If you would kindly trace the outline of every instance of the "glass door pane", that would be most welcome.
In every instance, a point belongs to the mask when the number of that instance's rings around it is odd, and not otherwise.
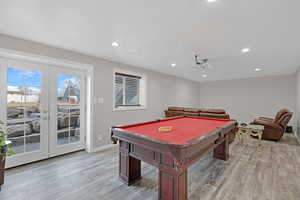
[[[12,142],[12,150],[17,154],[36,151],[40,150],[41,132],[41,114],[40,110],[41,96],[41,72],[36,70],[18,69],[19,68],[8,67],[6,72],[7,76],[7,106],[6,104],[7,112],[6,121],[7,123],[8,137]]]
[[[57,103],[56,107],[57,113],[57,145],[62,145],[80,142],[80,116],[81,112],[80,105],[80,98],[81,94],[80,87],[80,76],[69,75],[63,74],[56,74],[57,86]]]

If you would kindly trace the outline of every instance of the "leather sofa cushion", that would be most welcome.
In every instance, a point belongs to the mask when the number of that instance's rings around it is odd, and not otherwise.
[[[267,121],[258,119],[257,117],[252,123],[249,124],[263,125],[266,129],[266,127],[274,129],[274,130],[277,129],[281,130],[282,128],[280,125],[274,122]]]
[[[227,114],[223,114],[209,113],[199,113],[199,116],[205,117],[218,118],[226,119],[230,119],[229,115]]]
[[[181,116],[183,115],[183,112],[177,111],[173,111],[167,110],[165,111],[166,117],[170,117]]]
[[[184,108],[184,112],[197,113],[199,113],[200,110],[195,108]]]
[[[262,120],[270,122],[273,122],[274,120],[274,119],[266,117],[259,117],[255,119],[260,120]]]
[[[291,112],[287,109],[282,109],[278,111],[276,115],[274,121],[275,119],[275,122],[279,121],[283,116],[284,115],[286,115],[284,114]]]
[[[186,116],[199,116],[199,113],[197,112],[183,112],[183,115]]]
[[[275,123],[277,123],[281,125],[281,126],[285,128],[292,117],[293,113],[291,112],[286,112],[288,113],[284,113],[283,116],[282,114],[280,118],[275,120]]]
[[[225,114],[226,113],[225,110],[221,109],[200,109],[200,112],[203,113],[208,113],[221,114]]]
[[[168,110],[171,111],[184,111],[184,108],[182,107],[168,107]]]

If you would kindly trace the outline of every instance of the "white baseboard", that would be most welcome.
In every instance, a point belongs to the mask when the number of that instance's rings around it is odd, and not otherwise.
[[[103,151],[113,147],[119,146],[115,144],[109,144],[107,145],[106,145],[94,148],[92,152],[94,153],[95,152]]]

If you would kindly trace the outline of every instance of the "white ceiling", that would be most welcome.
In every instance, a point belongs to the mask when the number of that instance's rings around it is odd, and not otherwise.
[[[300,66],[300,0],[217,0],[213,4],[204,0],[86,0],[0,0],[0,33],[6,34],[47,44],[119,62],[133,65],[198,81],[219,80],[283,74],[292,73]],[[203,72],[195,68],[193,56],[196,52],[205,57],[211,58],[211,64],[213,68],[206,72],[208,75],[207,79],[202,77]],[[241,54],[241,49],[248,46],[252,51],[245,54]],[[121,44],[118,48],[110,46],[114,40]],[[259,65],[264,70],[254,73],[253,69]],[[170,67],[173,62],[178,63],[175,68]]]

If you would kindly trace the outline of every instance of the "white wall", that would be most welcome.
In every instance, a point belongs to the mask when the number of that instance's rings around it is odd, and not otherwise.
[[[4,48],[51,57],[84,63],[93,65],[95,69],[94,74],[94,98],[104,98],[104,104],[94,104],[94,136],[93,140],[95,149],[96,148],[106,144],[110,144],[110,134],[109,129],[112,125],[125,124],[160,118],[164,115],[163,111],[170,105],[177,106],[184,106],[199,107],[199,98],[200,96],[199,83],[151,71],[101,59],[94,57],[45,45],[8,36],[0,34],[0,48]],[[127,111],[113,111],[113,84],[113,69],[115,68],[128,70],[146,74],[147,78],[147,109],[143,110]]]
[[[236,119],[241,122],[249,122],[259,116],[271,117],[273,118],[278,110],[282,108],[287,108],[296,113],[296,75],[284,75],[282,76],[277,76],[257,78],[241,79],[236,80],[220,81],[201,83],[200,86],[200,107],[223,108],[230,114],[231,118]],[[290,124],[296,127],[297,116],[294,114]]]
[[[163,111],[169,106],[180,106],[214,108],[225,108],[234,120],[249,122],[258,116],[262,116],[273,117],[278,109],[285,107],[297,113],[300,113],[300,72],[298,71],[297,75],[289,75],[259,78],[199,83],[139,68],[105,60],[98,58],[41,44],[16,38],[0,34],[0,48],[4,48],[51,57],[58,58],[90,64],[95,67],[94,78],[94,92],[95,98],[104,98],[104,104],[94,104],[94,136],[93,140],[95,148],[110,143],[110,137],[109,128],[113,125],[130,123],[159,118],[163,116]],[[112,111],[113,105],[112,101],[113,93],[113,68],[117,68],[144,73],[147,75],[147,110],[123,111]],[[297,119],[295,115],[290,123],[296,127]],[[298,108],[296,111],[296,79],[297,81],[297,98]]]

